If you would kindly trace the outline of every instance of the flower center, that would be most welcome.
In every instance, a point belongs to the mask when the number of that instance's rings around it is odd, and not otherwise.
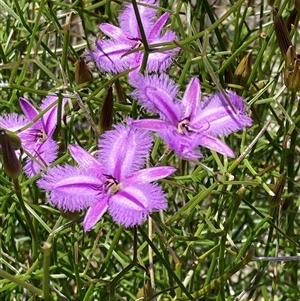
[[[192,127],[191,129],[190,123],[188,119],[184,119],[178,123],[177,128],[178,133],[182,135],[186,135],[191,132],[193,132]]]
[[[115,194],[121,189],[120,185],[116,180],[114,177],[110,176],[107,175],[107,180],[105,184],[104,185],[104,186],[106,190],[110,195],[114,195]]]
[[[44,142],[47,138],[47,137],[46,133],[42,130],[41,130],[36,134],[36,138],[37,142],[41,142],[40,143]]]
[[[132,50],[136,49],[143,46],[143,44],[141,40],[137,38],[135,38],[131,39],[131,40],[135,41],[135,45],[132,46],[131,49]]]

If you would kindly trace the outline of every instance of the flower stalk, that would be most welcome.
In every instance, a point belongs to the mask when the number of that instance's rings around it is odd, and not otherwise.
[[[21,166],[20,161],[17,157],[15,150],[16,147],[20,148],[21,146],[21,141],[19,137],[17,135],[13,134],[9,134],[4,130],[0,130],[0,143],[2,152],[3,160],[3,164],[4,170],[8,176],[9,176],[14,180],[16,180],[21,172]]]

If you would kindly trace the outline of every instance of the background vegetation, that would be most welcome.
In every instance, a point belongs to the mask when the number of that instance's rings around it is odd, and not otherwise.
[[[81,223],[83,215],[67,218],[49,204],[45,193],[35,185],[40,175],[27,179],[24,174],[20,176],[23,200],[32,219],[36,240],[32,239],[29,226],[10,178],[1,170],[0,179],[0,300],[81,300],[165,300],[299,300],[299,265],[297,255],[299,247],[299,130],[299,104],[297,92],[288,91],[283,82],[284,58],[280,52],[274,29],[271,6],[265,1],[208,1],[161,0],[159,12],[168,11],[172,14],[169,27],[178,33],[180,51],[168,73],[182,86],[182,92],[192,75],[201,79],[203,96],[225,88],[233,88],[244,97],[254,122],[252,127],[226,138],[226,143],[236,152],[236,159],[229,160],[209,150],[203,150],[205,158],[199,162],[180,161],[172,152],[163,158],[161,164],[170,164],[179,168],[175,175],[161,182],[167,194],[168,209],[136,229],[125,229],[114,224],[107,213],[92,231],[84,234]],[[129,116],[145,115],[131,98],[126,73],[116,77],[99,72],[92,64],[94,78],[92,82],[76,86],[75,77],[76,64],[85,50],[93,47],[96,38],[102,37],[98,26],[102,21],[117,24],[117,16],[124,1],[58,1],[0,0],[0,113],[20,112],[18,97],[30,98],[37,108],[43,98],[51,92],[74,100],[74,93],[78,92],[87,110],[69,110],[68,122],[59,124],[55,135],[60,144],[60,157],[53,165],[72,161],[66,149],[69,143],[78,143],[91,152],[96,150],[97,135],[91,126],[91,119],[99,128],[100,112],[109,86],[113,87],[115,123]],[[285,21],[295,10],[295,1],[274,1]],[[233,75],[239,63],[249,52],[246,81],[240,82]],[[152,165],[159,161],[165,149],[161,141],[157,139],[150,158]],[[297,9],[290,34],[296,49],[299,34],[297,30],[298,14]],[[284,256],[286,261],[272,261],[278,256]],[[163,47],[176,47],[169,44]]]

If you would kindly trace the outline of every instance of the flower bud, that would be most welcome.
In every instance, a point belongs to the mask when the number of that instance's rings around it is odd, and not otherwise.
[[[279,15],[276,9],[273,9],[273,20],[275,33],[276,35],[280,50],[283,56],[285,57],[286,54],[289,47],[292,46],[291,38],[290,38],[288,30],[286,24],[283,19],[282,16]]]
[[[117,78],[114,83],[115,84],[115,88],[118,102],[120,103],[124,103],[126,102],[123,89],[120,82],[119,78]]]
[[[226,84],[230,84],[233,83],[233,66],[231,65],[229,66],[226,68],[225,67],[224,74],[224,81]]]
[[[80,58],[78,62],[77,63],[75,71],[75,81],[77,85],[78,85],[91,81],[93,78],[92,72],[90,68],[88,66],[83,58]]]
[[[20,162],[16,155],[15,150],[15,149],[20,148],[21,144],[21,140],[20,139],[16,134],[10,133],[8,134],[5,130],[1,129],[0,132],[0,143],[2,151],[3,161],[3,166],[6,173],[9,176],[14,180],[18,178],[18,177],[21,172],[21,167]]]
[[[289,15],[286,21],[286,27],[287,25],[288,32],[290,32],[292,28],[292,26],[295,27],[298,25],[294,23],[297,22],[297,17],[298,11],[295,7],[292,12]]]
[[[300,91],[300,54],[295,54],[294,50],[293,50],[292,46],[290,46],[286,54],[285,66],[284,75],[284,82],[287,88],[291,91],[295,92]]]
[[[99,123],[100,133],[102,134],[107,130],[111,129],[111,127],[113,123],[113,114],[114,116],[113,109],[113,96],[112,87],[110,86],[107,91],[106,95],[104,96],[103,103],[100,113],[100,118]]]
[[[136,294],[137,299],[143,300],[147,300],[153,296],[152,288],[151,286],[151,282],[148,280],[144,286],[138,291],[137,296]]]
[[[275,207],[279,205],[280,204],[282,200],[281,199],[282,193],[285,186],[286,178],[286,172],[285,172],[281,174],[277,181],[273,190],[273,191],[275,194],[275,196],[272,196],[269,200],[270,205]]]
[[[252,54],[250,51],[240,62],[237,67],[234,73],[233,78],[233,83],[237,85],[239,85],[245,88],[246,85],[249,77],[251,73],[251,62]]]
[[[261,80],[257,82],[256,82],[252,85],[251,86],[249,91],[251,95],[252,94],[253,94],[259,91],[265,87],[268,82],[267,80]]]

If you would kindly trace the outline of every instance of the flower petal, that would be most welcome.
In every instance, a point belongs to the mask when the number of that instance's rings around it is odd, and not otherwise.
[[[82,167],[94,168],[96,170],[100,173],[104,173],[104,171],[101,165],[97,159],[95,158],[88,152],[79,146],[77,145],[69,145],[68,148],[72,156],[77,163]]]
[[[168,19],[171,13],[165,12],[161,17],[157,19],[155,23],[152,27],[150,33],[149,31],[148,39],[149,43],[152,43],[152,41],[160,37],[161,33],[162,30]]]
[[[174,124],[177,124],[180,120],[181,115],[181,111],[180,107],[174,100],[178,91],[178,87],[167,75],[163,74],[159,76],[156,75],[152,76],[137,76],[133,79],[131,83],[136,89],[132,94],[142,105],[146,110],[154,112],[159,113],[161,117],[169,121]]]
[[[55,130],[57,123],[58,109],[58,105],[56,104],[44,114],[42,118],[43,128],[45,132],[48,137],[52,137],[53,134]],[[55,102],[58,98],[57,96],[47,96],[43,101],[41,106],[40,107],[41,111],[46,109]],[[62,101],[61,114],[62,117],[64,113],[64,105],[67,101],[68,100],[64,98]]]
[[[182,104],[185,111],[184,114],[184,118],[193,118],[197,110],[200,103],[201,92],[199,79],[195,78],[192,78],[189,83],[182,99]]]
[[[234,157],[235,155],[233,151],[224,143],[219,139],[211,136],[200,134],[198,136],[198,143],[202,146],[208,148],[217,152],[221,154],[225,155],[229,157]]]
[[[100,162],[107,174],[115,177],[118,182],[122,181],[127,175],[140,169],[145,163],[145,159],[149,152],[152,145],[152,139],[148,132],[143,130],[117,124],[114,130],[108,131],[104,134],[99,142],[100,151],[99,152],[99,156]]]
[[[188,136],[183,135],[178,133],[176,129],[174,128],[171,130],[159,132],[158,133],[158,134],[167,144],[171,149],[181,157],[186,159],[195,160],[199,158],[204,157],[203,156],[198,147],[199,145],[198,141],[196,139],[195,140],[196,136],[195,134]]]
[[[19,99],[19,103],[24,114],[28,120],[32,120],[33,119],[38,115],[38,111],[37,110],[29,101],[24,98],[20,97]]]
[[[130,42],[130,41],[124,33],[122,29],[118,27],[108,23],[102,23],[100,26],[101,31],[106,35],[111,38],[120,42],[121,43],[128,43],[129,45],[133,42]]]
[[[151,52],[148,57],[147,66],[148,71],[155,72],[162,72],[169,68],[173,60],[173,57],[175,53],[174,50],[167,50],[169,51],[158,52],[160,51],[155,52]],[[162,42],[160,41],[156,42],[158,43]]]
[[[34,142],[23,141],[23,145],[26,150],[31,153],[31,155],[41,164],[39,164],[35,161],[29,157],[27,157],[26,163],[24,167],[24,171],[27,176],[30,177],[38,173],[44,168],[45,168],[53,162],[57,157],[58,149],[58,145],[53,139],[49,138],[47,140],[42,143],[38,142],[34,143]]]
[[[242,129],[252,124],[252,120],[246,115],[244,106],[243,99],[234,92],[227,92],[228,97],[232,104],[236,110],[236,113],[231,109],[226,100],[224,96],[220,93],[216,94],[205,99],[200,105],[200,110],[199,112],[192,121],[193,126],[197,127],[197,123],[203,123],[204,120],[209,123],[210,127],[207,131],[210,135],[227,135],[231,133]]]
[[[134,10],[132,4],[127,4],[123,12],[119,16],[119,20],[120,26],[124,31],[129,38],[136,39],[141,39],[141,36],[139,28]],[[156,9],[146,6],[138,4],[138,9],[143,25],[144,32],[148,35],[150,29],[153,25],[154,21],[153,21],[157,11]],[[157,1],[151,0],[144,0],[138,2],[150,5],[157,6]]]
[[[100,219],[107,210],[108,206],[108,197],[104,197],[93,204],[88,210],[86,214],[83,222],[83,226],[85,231],[90,231]]]
[[[167,122],[162,120],[156,119],[142,119],[140,120],[135,120],[131,122],[130,121],[130,126],[131,126],[142,129],[154,131],[159,132],[157,131],[161,131],[168,130],[170,126],[171,127],[173,128],[174,127]]]
[[[59,209],[69,211],[80,211],[88,207],[99,199],[99,194],[101,195],[100,187],[103,183],[89,172],[84,169],[74,167],[68,165],[64,166],[57,166],[48,170],[37,183],[42,188],[46,190],[50,193],[49,201]]]
[[[148,183],[164,178],[168,176],[176,171],[176,168],[168,166],[162,166],[158,167],[154,167],[140,170],[132,174],[128,177],[121,183],[122,187],[126,187],[128,185],[134,185]]]
[[[163,192],[160,186],[153,184],[140,184],[136,185],[128,186],[117,193],[110,198],[109,205],[109,211],[114,221],[123,226],[128,227],[139,225],[154,211],[165,209],[167,205]]]
[[[86,54],[87,59],[94,61],[98,68],[108,72],[116,73],[121,72],[129,68],[133,59],[134,60],[137,53],[132,53],[128,55],[126,53],[131,50],[134,46],[136,42],[134,40],[130,46],[128,43],[122,43],[110,40],[99,40],[96,46],[93,51],[88,51]]]
[[[24,126],[29,122],[25,117],[25,116],[14,113],[10,113],[12,114],[5,114],[1,116],[0,117],[0,127],[11,131],[16,131],[23,127]]]

